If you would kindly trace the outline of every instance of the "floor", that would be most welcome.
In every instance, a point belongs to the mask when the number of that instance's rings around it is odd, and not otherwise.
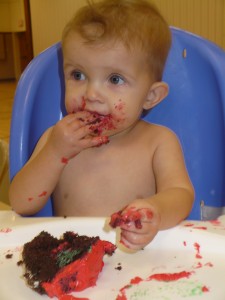
[[[0,139],[5,141],[5,142],[9,143],[10,129],[10,125],[12,109],[13,101],[14,96],[17,82],[15,81],[0,81]]]

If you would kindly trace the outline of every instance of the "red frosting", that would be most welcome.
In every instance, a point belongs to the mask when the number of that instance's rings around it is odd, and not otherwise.
[[[166,281],[164,282],[174,281],[178,280],[182,278],[189,278],[192,274],[192,272],[182,271],[183,272],[175,273],[168,273],[154,274],[149,277],[149,280]]]
[[[71,295],[63,295],[62,298],[61,296],[59,300],[90,300],[87,298],[81,298],[75,297]]]
[[[130,208],[132,209],[130,209],[124,213],[124,210],[119,211],[111,215],[111,219],[109,225],[113,228],[120,227],[121,225],[128,224],[131,222],[134,222],[136,228],[140,229],[142,228],[141,219],[141,213],[137,210]]]
[[[104,264],[103,257],[105,253],[112,254],[117,247],[110,243],[110,242],[98,240],[92,247],[90,252],[81,258],[64,267],[59,271],[51,282],[43,282],[42,285],[46,292],[49,297],[53,297],[55,296],[59,298],[63,295],[69,293],[73,291],[81,291],[89,287],[96,285],[97,278],[102,269]]]

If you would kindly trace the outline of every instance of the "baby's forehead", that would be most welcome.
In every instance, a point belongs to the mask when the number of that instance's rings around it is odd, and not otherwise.
[[[120,38],[111,36],[111,37],[108,36],[106,37],[95,39],[94,40],[86,39],[81,33],[77,31],[71,30],[68,34],[64,41],[63,45],[64,45],[69,42],[69,45],[71,41],[74,45],[78,44],[83,46],[81,47],[86,47],[94,50],[97,49],[102,49],[106,51],[108,50],[115,49],[121,50],[122,48],[127,54],[136,53],[140,53],[140,55],[148,54],[148,51],[142,47],[140,43],[139,43],[134,40],[130,41],[130,43],[126,43],[125,41]]]

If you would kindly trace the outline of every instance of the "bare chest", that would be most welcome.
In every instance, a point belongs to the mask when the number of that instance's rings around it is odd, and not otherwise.
[[[64,215],[95,216],[106,216],[122,208],[133,200],[147,197],[155,193],[155,183],[151,163],[151,153],[143,148],[138,151],[134,149],[129,149],[129,147],[122,147],[103,152],[97,153],[97,151],[85,151],[77,156],[65,169],[62,175],[54,194],[54,201],[56,214]]]

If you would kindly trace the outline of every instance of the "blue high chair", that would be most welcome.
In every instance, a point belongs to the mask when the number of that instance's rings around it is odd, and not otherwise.
[[[200,37],[176,28],[171,28],[173,40],[165,71],[163,80],[169,84],[170,90],[168,97],[156,107],[151,110],[144,119],[151,122],[164,125],[172,129],[180,139],[189,175],[195,188],[195,202],[188,219],[214,219],[225,212],[225,74],[225,52],[214,44]],[[39,55],[30,63],[21,77],[16,92],[12,116],[10,142],[10,174],[11,180],[29,158],[39,138],[46,129],[54,124],[65,114],[64,101],[64,81],[63,77],[61,45],[58,43],[49,48]],[[53,214],[50,198],[47,204],[36,216],[49,216]]]

